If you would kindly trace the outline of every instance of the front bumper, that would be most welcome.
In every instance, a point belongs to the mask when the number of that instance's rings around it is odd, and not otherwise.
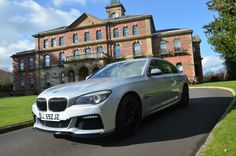
[[[36,129],[44,131],[51,132],[57,134],[64,134],[87,135],[105,135],[110,133],[114,131],[115,129],[115,123],[116,113],[118,105],[115,101],[118,101],[116,100],[108,100],[98,105],[75,105],[67,108],[65,111],[61,112],[55,112],[60,115],[60,120],[59,122],[53,121],[44,121],[40,119],[40,117],[39,113],[55,113],[48,110],[43,112],[39,110],[37,106],[34,104],[32,108],[34,117],[35,118],[35,122],[33,126]]]

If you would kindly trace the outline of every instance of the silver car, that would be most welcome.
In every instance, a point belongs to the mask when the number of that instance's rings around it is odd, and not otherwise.
[[[186,76],[181,72],[178,71],[176,67],[167,61],[159,58],[146,58],[129,61],[125,61],[111,64],[99,71],[88,79],[84,81],[59,85],[48,89],[41,93],[32,107],[33,114],[35,121],[34,128],[45,131],[52,132],[57,136],[62,134],[81,135],[105,135],[114,132],[120,136],[127,137],[133,135],[138,129],[143,118],[153,113],[175,104],[186,106],[189,102],[189,90]]]

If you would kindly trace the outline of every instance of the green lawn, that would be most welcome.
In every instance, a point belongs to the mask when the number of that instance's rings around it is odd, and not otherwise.
[[[236,156],[236,102],[231,110],[226,116],[223,120],[220,125],[213,130],[213,136],[212,140],[208,146],[207,145],[206,149],[203,154],[207,156],[220,156],[224,155],[231,156]],[[199,85],[197,86],[218,86],[231,88],[235,90],[236,92],[236,81],[229,81],[227,82],[207,83]]]
[[[22,97],[16,97],[4,98],[0,98],[0,128],[7,127],[12,125],[21,123],[33,120],[32,117],[32,104],[34,103],[36,96],[24,96]]]

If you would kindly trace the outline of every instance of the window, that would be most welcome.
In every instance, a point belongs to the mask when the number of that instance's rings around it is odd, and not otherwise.
[[[85,41],[90,41],[90,34],[91,33],[87,32],[85,34]]]
[[[139,30],[137,25],[136,25],[134,26],[133,27],[133,35],[138,35],[139,34]]]
[[[98,58],[102,58],[103,56],[103,48],[102,47],[98,47],[97,51],[98,55],[97,53]]]
[[[79,50],[75,50],[74,53],[74,58],[76,59],[80,59],[80,51]]]
[[[129,31],[128,27],[124,27],[123,30],[123,36],[126,37],[129,35]]]
[[[101,40],[102,38],[102,34],[101,30],[98,30],[96,33],[96,38],[97,40]]]
[[[59,40],[59,46],[63,46],[64,44],[64,37],[60,37]]]
[[[116,27],[113,31],[113,36],[114,38],[118,38],[119,36],[119,29],[117,28]]]
[[[60,63],[64,63],[66,59],[65,53],[64,52],[60,52],[59,57],[59,59]]]
[[[178,71],[176,67],[170,63],[165,61],[160,61],[162,62],[161,65],[161,70],[163,74],[169,74],[178,73]]]
[[[34,88],[34,79],[33,78],[29,78],[29,88],[32,88],[30,89]]]
[[[56,47],[56,38],[52,38],[51,41],[51,47]]]
[[[134,56],[141,56],[142,54],[141,55],[141,50],[140,43],[139,42],[135,42],[133,45]]]
[[[25,83],[24,79],[21,78],[20,81],[20,88],[25,88]]]
[[[60,75],[60,80],[61,84],[64,83],[65,83],[65,75],[63,71]]]
[[[181,43],[179,39],[175,39],[174,44],[174,48],[175,52],[181,52]]]
[[[50,75],[48,73],[45,77],[45,87],[47,88],[51,86],[51,81],[50,83],[51,79],[50,81]]]
[[[121,48],[120,45],[116,45],[114,48],[114,52],[115,58],[122,58],[121,52]]]
[[[34,67],[34,60],[31,56],[31,58],[29,58],[29,68],[31,71]]]
[[[48,54],[44,55],[44,65],[45,67],[49,67],[51,64],[50,56],[51,55]]]
[[[92,53],[90,48],[87,48],[85,51],[86,58],[92,58]]]
[[[44,48],[48,48],[49,46],[48,39],[45,39],[44,42]]]
[[[19,71],[24,71],[24,60],[22,59],[20,59],[19,66]]]
[[[73,37],[73,43],[78,43],[78,34],[74,34]]]
[[[160,46],[161,55],[162,54],[166,54],[167,52],[167,42],[165,41],[161,41]]]
[[[157,68],[161,70],[163,74],[169,74],[178,73],[178,72],[175,66],[168,62],[164,61],[156,60],[152,60],[149,67],[149,74],[151,71],[151,69],[153,69]]]
[[[177,71],[183,72],[183,68],[182,63],[178,62],[176,65],[176,68],[179,70]]]

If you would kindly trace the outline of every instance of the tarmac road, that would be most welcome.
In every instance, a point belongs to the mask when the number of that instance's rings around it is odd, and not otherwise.
[[[127,156],[188,156],[195,155],[196,152],[205,141],[210,132],[232,100],[232,94],[227,91],[215,89],[192,89],[190,92],[191,98],[189,107],[183,108],[173,107],[155,114],[145,119],[138,133],[134,136],[124,140],[120,140],[112,136],[103,138],[83,139],[66,137],[58,139],[55,139],[52,134],[44,133],[33,130],[32,127],[27,128],[3,134],[0,135],[0,156],[67,156]]]

